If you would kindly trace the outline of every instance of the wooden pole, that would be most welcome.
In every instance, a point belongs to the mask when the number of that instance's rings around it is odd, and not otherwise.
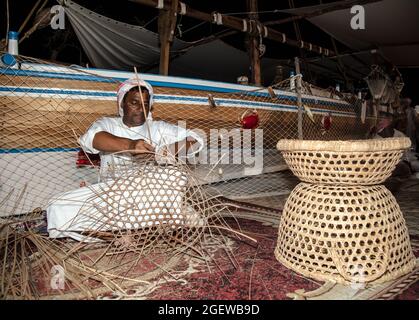
[[[258,35],[252,35],[248,34],[248,50],[251,69],[251,83],[260,86],[261,84],[261,76],[260,55],[259,46],[260,44]],[[258,21],[259,16],[257,12],[258,10],[258,5],[257,0],[247,0],[247,8],[249,12],[249,20],[254,21]]]
[[[159,72],[161,75],[165,75],[167,76],[169,72],[169,65],[170,47],[170,43],[166,40],[162,40],[160,46],[160,55]]]
[[[298,139],[302,140],[303,138],[303,115],[302,94],[302,77],[300,67],[299,58],[295,57],[296,81],[297,102],[298,110]]]
[[[20,33],[21,33],[28,22],[30,18],[31,18],[37,7],[41,1],[42,0],[38,0],[32,8],[28,15],[27,16],[24,21],[21,25],[18,31]],[[40,11],[46,3],[47,1],[44,2],[44,3],[38,11]]]
[[[266,30],[266,38],[285,44],[296,47],[326,56],[335,55],[333,50],[316,45],[309,42],[295,40],[290,38],[285,34],[274,29],[266,27],[262,24],[258,26],[263,29],[264,34]],[[257,28],[254,24],[252,26],[249,20],[227,15],[221,15],[223,25],[232,29],[249,33],[254,34]],[[214,14],[202,12],[189,7],[185,3],[184,8],[185,10],[184,15],[200,20],[214,23]],[[154,7],[158,7],[158,0],[131,0],[132,2]],[[168,9],[169,7],[165,2],[162,9]],[[179,5],[177,8],[177,13],[181,13],[181,9]]]
[[[170,6],[165,10],[161,10],[159,13],[158,23],[158,27],[160,43],[160,58],[159,73],[162,75],[168,75],[169,69],[170,50],[174,35],[174,30],[176,26],[177,16],[177,9],[179,0],[170,0]]]

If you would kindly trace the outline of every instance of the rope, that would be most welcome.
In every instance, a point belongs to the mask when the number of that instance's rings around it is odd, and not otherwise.
[[[164,7],[164,0],[158,0],[158,3],[156,7],[158,9],[163,9]]]
[[[38,0],[31,10],[30,13],[29,13],[24,21],[18,31],[20,33],[24,28],[37,7],[41,1],[42,0]]]
[[[152,22],[158,18],[158,16],[156,16],[154,17],[145,24],[142,26],[144,28]]]
[[[282,33],[282,43],[286,43],[287,39],[286,34]]]
[[[245,19],[242,20],[243,24],[243,28],[242,31],[245,32],[247,31],[247,20]]]
[[[202,21],[204,22],[201,22],[194,26],[184,31],[183,30],[183,34],[184,34],[190,31],[195,29],[196,28],[197,28],[202,25],[208,22],[206,21]]]
[[[32,28],[29,29],[25,34],[19,41],[19,45],[24,40],[30,36],[37,28],[42,21],[43,23],[44,18],[48,16],[50,13],[51,12],[47,11]],[[45,0],[44,2],[38,10],[39,13],[44,7],[48,1],[49,0]]]
[[[185,15],[186,13],[186,4],[182,2],[180,2],[181,11],[180,13],[181,15]]]
[[[277,13],[281,11],[278,9],[274,9],[276,10],[260,11],[255,11],[237,12],[227,13],[223,13],[223,15],[237,15],[246,14],[248,15],[255,14],[274,13]]]
[[[217,12],[213,12],[212,15],[213,19],[213,23],[218,24],[216,25],[221,25],[223,24],[222,19],[222,14],[221,14]]]

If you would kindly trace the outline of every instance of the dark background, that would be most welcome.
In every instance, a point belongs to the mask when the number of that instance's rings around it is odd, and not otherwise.
[[[35,31],[19,45],[19,53],[27,56],[54,61],[62,63],[94,66],[85,54],[68,20],[66,20],[65,30],[54,30],[48,25]],[[76,0],[75,2],[102,15],[127,23],[144,26],[151,31],[157,32],[157,18],[159,10],[125,0],[114,1],[86,0]],[[224,27],[202,22],[185,16],[179,16],[177,24],[182,32],[181,36],[176,28],[176,36],[186,41],[195,41],[215,33],[226,30]],[[247,17],[246,0],[201,0],[197,1],[189,0],[182,1],[196,9],[207,12],[217,11],[224,14],[228,13],[238,17]],[[9,0],[9,30],[18,30],[37,0]],[[289,15],[273,11],[280,9],[288,9],[291,2],[286,0],[276,1],[259,0],[259,18],[261,22],[285,18]],[[301,32],[302,38],[328,48],[332,48],[331,37],[306,20],[299,20],[298,24]],[[418,68],[400,69],[406,86],[401,94],[411,97],[414,105],[419,104],[419,65]],[[301,55],[298,49],[265,39],[264,43],[267,48],[264,57],[279,59],[289,59]],[[225,42],[246,52],[244,33],[238,33],[231,36],[223,38]],[[0,0],[0,39],[5,38],[7,28],[6,5],[6,0]],[[272,27],[296,39],[296,35],[293,22]],[[294,0],[294,6],[299,7],[319,4],[320,0]],[[326,87],[335,84],[329,78],[315,78],[318,85]],[[35,18],[32,16],[20,36],[21,38],[34,24]],[[337,43],[339,53],[351,50],[342,44]],[[57,4],[56,0],[48,0],[45,9]],[[305,53],[307,58],[316,56],[311,53]],[[322,0],[323,3],[333,2],[336,0]],[[361,79],[359,79],[360,85],[366,86]]]

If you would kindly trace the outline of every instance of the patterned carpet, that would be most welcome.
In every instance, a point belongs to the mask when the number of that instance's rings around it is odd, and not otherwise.
[[[238,222],[242,231],[258,240],[257,244],[247,241],[231,240],[228,246],[234,253],[233,257],[227,254],[225,248],[216,245],[211,249],[212,262],[208,264],[196,259],[189,259],[181,261],[174,272],[169,276],[160,277],[146,287],[137,287],[130,290],[128,295],[120,296],[114,293],[100,296],[104,299],[165,299],[169,300],[176,299],[182,300],[207,299],[248,300],[319,299],[360,300],[376,299],[381,300],[410,300],[419,298],[419,266],[411,273],[395,281],[378,285],[358,286],[353,287],[319,282],[304,277],[286,268],[276,260],[273,253],[276,243],[278,222],[280,217],[270,214],[256,213],[244,211],[237,211]],[[411,238],[412,246],[415,254],[419,259],[419,185],[416,180],[406,182],[403,186],[395,195],[405,216]],[[252,204],[281,208],[287,196],[272,197],[252,199]],[[234,219],[229,219],[232,225],[238,227]]]
[[[181,262],[177,267],[175,272],[171,272],[172,279],[159,279],[152,285],[153,291],[141,297],[145,299],[185,300],[202,299],[214,300],[213,299],[239,300],[256,299],[272,300],[286,299],[288,293],[301,288],[311,291],[317,289],[321,284],[301,276],[287,269],[275,259],[273,252],[276,242],[276,228],[256,221],[240,219],[239,223],[242,231],[258,240],[258,245],[248,241],[232,241],[228,244],[234,255],[229,257],[224,247],[219,247],[212,251],[212,262],[207,266],[204,262],[193,259]],[[132,297],[138,298],[142,292],[151,291],[142,287],[131,289]],[[114,294],[105,298],[120,298]],[[230,223],[234,225],[234,220],[230,219]],[[162,284],[156,285],[159,280]]]
[[[366,300],[370,299],[385,300],[410,300],[419,298],[419,264],[414,271],[394,281],[378,285],[358,286],[346,286],[319,282],[300,275],[288,269],[275,259],[274,253],[280,216],[277,210],[253,211],[241,209],[236,210],[233,217],[225,218],[233,228],[257,240],[257,244],[245,238],[239,239],[230,233],[227,242],[221,241],[215,237],[205,239],[207,255],[212,259],[205,260],[192,256],[185,256],[169,259],[170,271],[156,268],[155,264],[142,259],[136,268],[136,275],[145,282],[128,287],[125,292],[111,292],[105,287],[98,285],[95,289],[97,299],[191,300],[214,299],[239,300],[330,299],[349,300]],[[409,231],[412,247],[419,263],[419,179],[405,182],[395,195],[404,214]],[[245,200],[255,205],[278,209],[283,207],[287,196],[277,195]],[[46,290],[47,298],[74,299],[78,296],[72,293],[67,296]],[[45,283],[50,283],[48,278]]]

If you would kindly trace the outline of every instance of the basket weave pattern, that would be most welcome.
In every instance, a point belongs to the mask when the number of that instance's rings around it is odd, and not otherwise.
[[[405,149],[409,146],[410,141],[407,137],[400,139],[386,139],[375,141],[327,141],[311,141],[311,145],[309,141],[280,140],[277,146],[281,152],[288,166],[297,177],[304,182],[334,185],[340,184],[351,185],[374,185],[382,183],[390,177],[397,164],[400,160]]]
[[[333,281],[346,284],[351,283],[383,282],[395,279],[411,271],[415,266],[415,258],[412,252],[407,228],[400,208],[391,192],[381,185],[353,185],[356,179],[361,180],[360,174],[348,182],[342,175],[331,185],[333,168],[329,170],[327,179],[322,176],[315,176],[316,168],[305,164],[314,162],[318,158],[317,153],[321,153],[324,159],[325,151],[301,150],[292,151],[289,147],[283,154],[285,159],[293,159],[289,163],[298,163],[300,175],[293,170],[300,178],[304,176],[310,178],[301,180],[315,183],[300,183],[291,193],[285,204],[279,228],[277,245],[275,251],[276,258],[287,267],[303,275],[322,281]],[[345,153],[349,151],[336,151],[336,157],[328,153],[338,169],[337,159],[342,160],[351,155],[358,160],[374,159],[374,170],[368,172],[370,180],[364,184],[380,181],[390,175],[400,158],[403,150],[399,149],[394,151],[388,150],[380,152],[376,150]],[[380,154],[378,161],[375,154]],[[401,140],[399,146],[406,142]],[[380,164],[385,172],[381,172]]]
[[[397,151],[375,152],[364,153],[360,152],[343,153],[331,152],[283,152],[283,156],[288,166],[297,177],[304,182],[334,185],[338,183],[350,185],[373,185],[383,183],[386,179],[390,177],[395,167],[402,157],[403,152],[399,150]]]

